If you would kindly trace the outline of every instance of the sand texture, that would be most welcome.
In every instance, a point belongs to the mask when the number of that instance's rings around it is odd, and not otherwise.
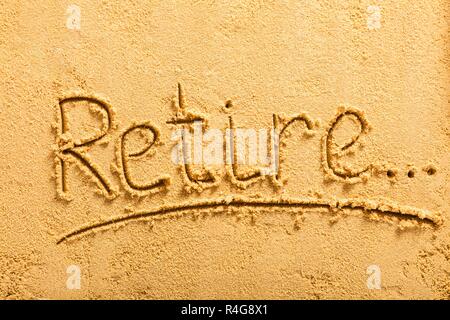
[[[255,0],[67,1],[0,1],[0,299],[209,299],[224,298],[325,299],[450,299],[449,127],[450,119],[449,7],[447,0],[271,1]],[[267,144],[268,163],[251,163],[251,152],[240,152],[254,141],[261,145],[277,136],[277,144]],[[245,128],[258,133],[257,140],[238,140]],[[213,153],[220,161],[205,163]],[[203,140],[195,140],[199,131]]]

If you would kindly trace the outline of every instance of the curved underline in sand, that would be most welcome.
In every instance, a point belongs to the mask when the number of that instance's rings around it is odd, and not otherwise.
[[[333,201],[319,199],[273,198],[267,199],[232,197],[222,197],[222,198],[202,200],[189,203],[174,205],[170,205],[149,210],[135,212],[129,215],[114,217],[110,219],[81,227],[65,235],[58,240],[56,244],[59,244],[75,236],[81,236],[98,229],[111,226],[119,223],[142,219],[148,217],[168,214],[178,212],[193,210],[213,209],[223,207],[223,209],[234,207],[273,208],[305,208],[346,209],[359,210],[393,216],[400,218],[415,219],[415,220],[438,225],[442,223],[440,215],[424,210],[407,206],[400,206],[391,203],[387,204],[379,201],[368,200],[344,199]]]

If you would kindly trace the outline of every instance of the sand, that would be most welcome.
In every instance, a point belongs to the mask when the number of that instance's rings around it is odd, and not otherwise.
[[[449,10],[447,1],[325,1],[86,1],[6,1],[0,2],[0,173],[0,299],[179,299],[252,298],[297,299],[450,299],[449,128]],[[174,163],[172,155],[186,156],[171,137],[179,127],[194,133],[194,121],[199,121],[202,134],[213,128],[219,133],[221,163]],[[278,166],[276,172],[268,173],[258,164],[240,164],[235,131],[245,128],[279,133],[279,153],[268,147]]]

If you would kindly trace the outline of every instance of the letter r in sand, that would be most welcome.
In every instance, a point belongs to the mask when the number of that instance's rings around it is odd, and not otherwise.
[[[72,95],[60,99],[57,110],[58,123],[56,126],[56,150],[55,165],[56,169],[57,195],[66,200],[71,200],[71,196],[68,190],[67,177],[67,163],[77,163],[81,170],[89,176],[99,188],[99,192],[109,198],[114,198],[117,194],[110,182],[99,167],[90,158],[87,153],[89,147],[103,142],[107,142],[106,137],[115,127],[114,122],[114,113],[110,105],[97,97],[91,96]],[[69,127],[68,112],[68,108],[79,108],[83,106],[88,106],[90,111],[99,114],[102,120],[102,127],[99,129],[94,129],[92,135],[86,138],[75,139],[72,134]]]

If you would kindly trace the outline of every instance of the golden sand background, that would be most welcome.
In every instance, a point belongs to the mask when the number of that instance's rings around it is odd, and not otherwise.
[[[450,248],[448,168],[449,140],[449,10],[447,1],[378,1],[76,1],[81,11],[81,30],[67,29],[69,1],[6,1],[0,2],[0,298],[8,298],[322,298],[450,298]],[[177,94],[177,84],[182,82],[187,104],[209,116],[211,127],[224,128],[231,113],[241,127],[270,128],[273,113],[294,114],[304,112],[320,124],[315,135],[307,139],[294,133],[286,145],[283,173],[288,180],[280,190],[273,187],[267,180],[241,191],[224,178],[216,189],[190,193],[183,192],[183,179],[170,160],[171,128],[164,123],[175,113],[170,103]],[[97,187],[72,164],[67,175],[73,201],[57,198],[55,175],[55,108],[60,98],[72,92],[101,95],[114,107],[118,128],[107,145],[92,147],[89,152],[121,194],[112,201],[95,192]],[[395,203],[442,215],[443,224],[406,223],[382,217],[377,219],[360,210],[273,209],[230,208],[219,211],[202,210],[123,224],[56,244],[59,238],[80,227],[138,210],[226,196],[237,195],[260,199],[279,197],[353,198]],[[320,141],[340,104],[363,111],[372,128],[354,159],[356,164],[373,163],[377,168],[367,181],[353,184],[324,180]],[[149,120],[159,128],[164,144],[137,175],[144,180],[162,172],[173,176],[169,191],[134,199],[121,186],[119,178],[109,168],[115,160],[114,144],[120,132],[134,121]],[[369,291],[366,284],[369,265],[381,267],[382,289]],[[66,285],[68,265],[81,267],[81,289],[71,291]],[[381,28],[368,28],[368,6],[381,7]],[[73,113],[74,119],[86,124],[79,132],[90,132],[99,123],[86,121],[86,115]],[[225,101],[232,100],[232,109],[224,113]],[[386,177],[387,168],[397,173],[395,179]],[[427,175],[426,168],[436,168],[435,174]],[[412,169],[416,173],[411,179],[406,173]]]

